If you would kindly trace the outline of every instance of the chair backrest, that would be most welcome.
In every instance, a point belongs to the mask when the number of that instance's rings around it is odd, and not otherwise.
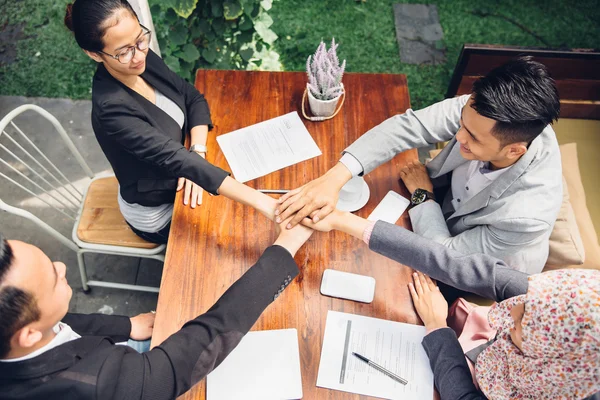
[[[600,119],[600,51],[589,49],[555,50],[525,47],[509,47],[497,45],[464,44],[446,95],[447,98],[470,93],[475,80],[485,75],[493,69],[516,57],[523,55],[531,55],[537,61],[546,65],[556,82],[561,102],[561,117],[566,118],[593,119]]]
[[[89,167],[75,146],[58,120],[52,115],[41,107],[29,104],[18,107],[6,115],[0,122],[0,177],[4,180],[0,192],[0,209],[14,213],[15,207],[7,207],[6,201],[7,188],[11,185],[20,189],[58,211],[71,220],[75,221],[83,199],[83,194],[56,164],[63,164],[65,160],[74,158],[88,178],[93,178],[94,174]],[[55,130],[64,144],[63,151],[52,161],[15,122],[15,118],[28,111],[32,111],[48,121],[48,136]],[[57,142],[46,136],[43,140],[49,143]]]

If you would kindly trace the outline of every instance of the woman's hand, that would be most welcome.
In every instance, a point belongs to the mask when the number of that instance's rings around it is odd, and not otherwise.
[[[310,182],[299,188],[295,189],[280,197],[278,206],[275,213],[277,224],[286,219],[293,217],[286,227],[290,229],[295,226],[307,217],[311,218],[316,223],[328,216],[335,209],[341,188],[352,178],[352,174],[342,163],[338,162],[335,166],[322,176]]]
[[[276,225],[277,238],[274,244],[279,245],[287,249],[294,258],[296,253],[310,237],[314,231],[311,229],[301,225],[298,225],[291,229],[285,229],[291,218]]]
[[[448,314],[448,304],[440,291],[438,286],[427,276],[421,273],[414,272],[413,274],[414,284],[409,282],[409,288],[415,308],[428,331],[439,328],[447,327],[446,321]]]
[[[333,230],[339,229],[340,223],[344,213],[334,208],[334,211],[323,219],[320,220],[315,224],[312,219],[308,218],[304,218],[301,222],[301,224],[312,229],[316,231],[325,232],[329,232]]]
[[[203,189],[199,186],[193,182],[185,178],[182,177],[178,179],[177,191],[181,190],[185,187],[183,199],[184,206],[190,204],[191,208],[195,208],[197,204],[201,206],[202,202]]]
[[[155,318],[155,313],[151,312],[149,313],[140,314],[135,317],[130,318],[131,323],[131,327],[130,338],[138,341],[150,339],[152,337],[153,329]]]

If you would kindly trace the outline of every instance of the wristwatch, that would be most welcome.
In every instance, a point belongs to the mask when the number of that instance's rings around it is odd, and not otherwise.
[[[414,192],[411,197],[411,205],[414,206],[421,204],[426,201],[432,199],[430,200],[435,200],[435,198],[434,193],[428,191],[424,189],[419,188],[414,191]]]
[[[190,152],[205,153],[206,155],[207,151],[207,146],[199,144],[193,144],[190,148]]]

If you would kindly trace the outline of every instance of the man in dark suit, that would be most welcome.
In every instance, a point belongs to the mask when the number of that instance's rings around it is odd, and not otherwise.
[[[188,322],[176,333],[150,351],[141,354],[130,347],[114,344],[130,339],[147,340],[152,334],[153,314],[145,314],[132,318],[121,316],[72,314],[67,312],[72,291],[65,278],[65,264],[53,262],[37,247],[18,241],[6,241],[0,233],[0,399],[172,399],[187,391],[221,363],[250,329],[263,311],[289,284],[299,272],[293,256],[313,232],[309,228],[300,227],[291,231],[284,228],[272,246],[268,247],[255,265],[233,284],[207,312]]]

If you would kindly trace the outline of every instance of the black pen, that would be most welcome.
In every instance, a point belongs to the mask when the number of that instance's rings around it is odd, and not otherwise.
[[[363,356],[354,352],[351,353],[366,363],[370,366],[390,377],[395,380],[404,385],[408,385],[408,381],[379,365],[370,360]]]

